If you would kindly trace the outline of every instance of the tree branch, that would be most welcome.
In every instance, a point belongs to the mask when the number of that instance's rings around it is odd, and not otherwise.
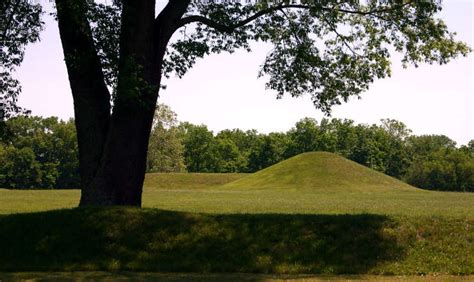
[[[170,0],[167,4],[155,19],[155,30],[159,33],[166,33],[166,36],[171,36],[177,28],[174,28],[180,21],[191,1],[192,0]]]
[[[311,6],[299,4],[285,4],[272,7],[262,10],[247,18],[234,24],[230,25],[226,25],[215,21],[204,16],[196,15],[191,15],[181,19],[178,23],[177,29],[188,24],[197,22],[204,24],[221,32],[228,33],[232,33],[236,29],[244,26],[248,24],[262,16],[273,13],[273,12],[286,9],[303,9],[307,10],[312,9],[318,9],[322,11],[331,12],[336,12],[341,13],[363,15],[371,15],[383,13],[398,9],[400,9],[413,3],[413,1],[409,1],[409,2],[396,6],[383,9],[375,9],[368,11],[364,11],[341,9],[336,9],[333,7],[325,7]]]
[[[355,51],[350,45],[347,41],[345,36],[339,33],[336,26],[333,24],[325,20],[325,21],[328,25],[331,30],[335,33],[337,37],[341,39],[344,45],[352,52],[354,56],[359,57],[363,57]]]

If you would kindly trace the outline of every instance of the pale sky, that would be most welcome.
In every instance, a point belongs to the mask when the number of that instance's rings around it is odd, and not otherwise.
[[[205,124],[216,133],[221,130],[235,128],[246,129],[256,129],[260,132],[287,131],[299,120],[305,117],[311,117],[321,121],[323,114],[314,108],[309,97],[294,98],[288,97],[278,100],[274,92],[265,89],[265,78],[257,79],[258,69],[269,49],[269,45],[255,44],[253,53],[248,53],[243,51],[232,54],[211,55],[199,61],[182,79],[172,78],[166,81],[167,89],[160,93],[159,103],[166,103],[177,113],[179,121],[188,121],[195,124]],[[461,145],[474,138],[474,57],[472,53],[467,57],[459,58],[444,66],[434,65],[422,65],[418,68],[412,67],[404,70],[394,56],[393,60],[392,77],[375,82],[367,92],[361,95],[362,100],[352,99],[347,103],[333,108],[332,117],[353,119],[356,123],[379,123],[380,119],[389,118],[398,120],[406,124],[416,134],[442,134],[446,135]],[[31,110],[33,115],[48,116],[57,116],[64,120],[73,117],[73,103],[65,66],[56,22],[49,16],[45,16],[46,27],[41,36],[41,42],[27,46],[25,59],[17,74],[24,90],[19,99],[19,104]],[[474,2],[467,0],[445,0],[444,9],[440,15],[445,21],[450,29],[458,33],[457,39],[466,42],[474,48]]]

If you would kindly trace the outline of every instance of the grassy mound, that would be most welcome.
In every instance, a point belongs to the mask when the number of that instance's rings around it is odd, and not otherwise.
[[[313,152],[309,153],[303,153],[260,171],[227,184],[223,186],[230,189],[255,188],[312,189],[316,189],[320,191],[332,191],[336,192],[349,191],[378,192],[398,190],[415,190],[417,189],[403,182],[373,170],[349,160],[335,154],[324,152]]]
[[[0,271],[60,271],[83,270],[189,272],[307,273],[335,274],[340,273],[369,274],[417,274],[426,273],[457,274],[474,274],[473,248],[474,236],[474,221],[463,219],[447,219],[439,217],[392,217],[368,214],[352,215],[293,215],[273,214],[207,215],[164,211],[153,209],[113,208],[109,209],[78,209],[0,216]]]

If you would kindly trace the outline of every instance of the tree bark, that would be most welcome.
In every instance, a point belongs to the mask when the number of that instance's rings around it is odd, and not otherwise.
[[[56,0],[58,23],[65,61],[67,69],[74,102],[75,122],[78,140],[82,197],[101,197],[102,192],[92,189],[91,183],[95,176],[101,160],[110,122],[110,95],[105,83],[100,61],[93,43],[92,33],[86,16],[87,8],[86,1]]]

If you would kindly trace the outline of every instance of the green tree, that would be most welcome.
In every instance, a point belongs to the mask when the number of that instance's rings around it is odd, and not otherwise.
[[[212,132],[207,129],[207,126],[203,125],[195,125],[188,123],[182,123],[180,126],[184,132],[183,145],[184,143],[184,155],[187,171],[192,172],[215,172],[218,168],[219,157],[217,148],[217,144]]]
[[[7,120],[5,124],[9,132],[8,138],[3,139],[2,142],[5,147],[11,147],[12,154],[17,153],[26,156],[32,151],[34,158],[31,157],[33,169],[39,168],[39,172],[35,184],[35,188],[76,188],[80,187],[77,140],[74,121],[70,120],[66,122],[60,121],[55,117],[46,118],[19,116]],[[19,183],[15,184],[12,181],[10,186],[3,187],[18,187]],[[29,189],[31,185],[27,185]]]
[[[45,185],[48,186],[54,183],[54,177],[57,175],[51,174],[46,175],[46,182],[45,184],[42,178],[43,176],[40,163],[36,160],[35,155],[32,149],[27,147],[20,149],[10,146],[0,145],[0,163],[2,164],[0,167],[0,187],[5,188],[18,188],[22,189],[29,188],[38,188]]]
[[[244,160],[245,164],[240,164],[243,166],[239,172],[248,172],[248,158],[252,150],[258,146],[257,142],[258,138],[258,132],[255,130],[249,130],[245,131],[238,129],[234,129],[230,130],[226,129],[221,131],[216,135],[216,139],[230,140],[236,145],[239,151],[241,156]]]
[[[467,145],[465,145],[461,146],[461,150],[465,152],[466,154],[471,155],[474,159],[474,140],[470,140]]]
[[[331,119],[331,126],[333,133],[335,136],[335,151],[339,154],[347,158],[349,156],[356,144],[357,137],[355,131],[354,121],[346,119],[343,120],[339,119]]]
[[[319,128],[319,133],[317,143],[317,150],[322,151],[332,152],[336,152],[337,148],[337,129],[335,126],[334,122],[329,120],[330,119],[323,118],[321,121]]]
[[[320,133],[317,121],[311,118],[303,118],[294,125],[296,126],[287,133],[289,138],[289,144],[287,150],[288,151],[284,154],[288,157],[296,155],[304,152],[308,152],[315,151],[319,150],[318,137]]]
[[[230,130],[226,129],[219,132],[215,137],[218,143],[218,148],[220,159],[225,161],[219,166],[221,167],[220,172],[248,172],[248,158],[252,149],[257,144],[254,144],[258,133],[254,130],[250,130],[245,132],[239,129],[234,129]]]
[[[266,135],[259,135],[258,145],[254,149],[249,156],[249,170],[253,172],[257,171],[270,166],[279,162],[285,159],[285,153],[287,152],[290,141],[288,137],[285,133],[277,133],[273,132]]]
[[[215,172],[228,173],[232,173],[245,171],[247,163],[246,159],[233,140],[220,137],[221,138],[216,138],[216,142],[218,158],[218,164]]]
[[[377,145],[376,138],[375,138],[377,127],[375,126],[370,127],[365,125],[358,125],[355,127],[356,139],[356,144],[350,154],[349,159],[376,170],[383,170],[383,153]]]
[[[352,96],[359,96],[376,79],[390,75],[389,45],[403,54],[403,64],[436,63],[444,64],[454,57],[467,54],[470,50],[464,43],[456,42],[444,23],[434,15],[441,9],[440,1],[368,1],[363,4],[358,1],[314,1],[295,4],[291,1],[247,3],[236,1],[217,3],[193,2],[189,0],[170,0],[162,10],[157,13],[154,0],[136,1],[132,0],[114,1],[114,6],[98,5],[82,0],[56,0],[58,25],[74,101],[79,149],[82,188],[81,205],[141,205],[142,186],[146,167],[146,153],[162,76],[172,72],[182,77],[197,59],[216,52],[232,52],[238,48],[250,49],[250,41],[270,42],[274,47],[263,62],[260,75],[268,77],[267,87],[276,91],[278,98],[287,93],[293,96],[311,95],[314,105],[328,113],[333,105],[346,101]],[[185,28],[187,34],[170,43],[173,34]],[[115,90],[111,95],[107,86]]]
[[[456,142],[452,140],[448,137],[444,135],[422,135],[420,136],[410,136],[407,140],[407,145],[410,155],[414,158],[424,158],[430,155],[443,149],[456,149]]]
[[[383,172],[389,175],[394,177],[401,178],[405,174],[410,162],[410,157],[408,154],[406,140],[410,136],[411,132],[404,123],[391,119],[384,119],[380,121],[382,122],[381,128],[385,134],[383,142],[384,149],[385,153],[385,159],[384,164],[385,169]]]
[[[461,150],[453,149],[441,149],[422,158],[416,158],[408,170],[406,177],[408,183],[421,188],[433,190],[453,191],[474,192],[474,158]]]
[[[185,171],[183,137],[178,125],[177,117],[176,113],[172,111],[170,107],[164,104],[159,104],[156,110],[153,124],[153,128],[150,136],[147,161],[147,170],[151,172],[181,172]]]
[[[71,119],[67,121],[59,121],[55,120],[51,127],[51,131],[47,138],[50,139],[48,148],[50,159],[44,160],[47,162],[53,162],[57,164],[56,168],[58,173],[58,175],[53,188],[64,189],[69,189],[73,188],[76,189],[80,187],[80,179],[79,168],[78,151],[77,138],[74,120]]]

